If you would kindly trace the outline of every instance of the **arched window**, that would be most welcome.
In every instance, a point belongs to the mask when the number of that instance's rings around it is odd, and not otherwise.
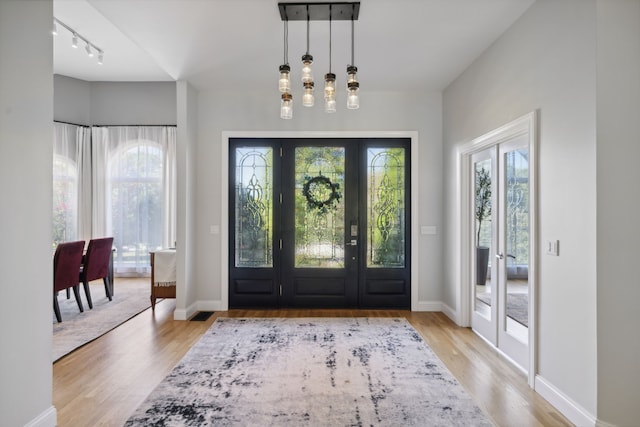
[[[116,272],[124,275],[148,273],[149,267],[149,251],[163,248],[163,164],[164,154],[161,145],[153,141],[141,139],[137,139],[120,145],[110,159],[109,166],[108,200],[110,205],[108,222],[116,249],[116,256],[114,264]]]
[[[78,208],[77,204],[78,198],[78,170],[76,162],[63,155],[55,154],[53,161],[53,244],[54,249],[61,242],[77,240],[77,223]]]

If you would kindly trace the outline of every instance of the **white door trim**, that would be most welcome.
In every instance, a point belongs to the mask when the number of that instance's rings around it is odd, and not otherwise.
[[[418,208],[420,203],[418,155],[418,131],[412,131],[222,131],[221,146],[221,173],[220,192],[221,196],[220,217],[221,224],[220,231],[220,249],[221,257],[220,274],[222,311],[228,310],[229,302],[228,288],[229,276],[228,264],[229,260],[229,224],[228,220],[229,200],[229,139],[234,138],[368,138],[411,138],[411,230],[412,234],[411,245],[411,311],[418,311],[420,306],[418,298],[419,272],[419,240],[415,234],[419,227],[419,221]]]
[[[457,152],[458,189],[457,200],[457,228],[459,239],[459,274],[457,278],[456,295],[459,319],[462,326],[470,326],[471,315],[472,277],[470,277],[472,263],[469,248],[473,240],[473,231],[470,227],[468,219],[471,214],[471,208],[470,167],[472,154],[514,138],[525,135],[528,137],[530,158],[530,226],[529,277],[530,289],[529,312],[529,365],[527,371],[529,384],[533,389],[537,366],[537,320],[536,311],[537,304],[538,240],[538,200],[537,169],[537,113],[533,111],[477,138],[458,147]]]

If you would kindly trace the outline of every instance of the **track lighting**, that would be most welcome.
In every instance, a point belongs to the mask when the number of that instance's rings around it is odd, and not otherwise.
[[[102,66],[104,59],[104,51],[100,48],[78,33],[73,29],[63,22],[58,19],[54,17],[53,19],[52,32],[54,36],[58,36],[58,25],[64,28],[72,35],[72,39],[71,46],[77,49],[78,47],[79,40],[82,40],[85,44],[85,51],[89,57],[94,57],[95,53],[98,52],[98,58],[97,63]]]
[[[336,76],[332,71],[332,20],[344,21],[351,20],[351,63],[347,67],[347,109],[359,109],[359,83],[357,79],[357,68],[354,64],[354,21],[358,19],[360,2],[317,2],[315,3],[278,3],[281,18],[284,23],[284,61],[280,68],[279,90],[281,94],[281,119],[291,119],[293,98],[291,94],[290,75],[291,69],[288,62],[288,20],[306,20],[307,40],[306,51],[302,57],[301,78],[304,90],[302,97],[302,105],[311,108],[314,104],[314,85],[312,69],[313,57],[309,52],[310,29],[310,20],[329,20],[329,71],[324,76],[324,110],[328,113],[335,113],[337,109],[336,98]]]

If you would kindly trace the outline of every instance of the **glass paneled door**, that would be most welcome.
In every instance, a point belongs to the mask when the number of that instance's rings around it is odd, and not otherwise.
[[[235,226],[230,232],[230,307],[410,307],[409,222],[408,176],[409,140],[387,139],[376,140],[346,139],[232,139],[230,151],[230,181],[233,187],[230,193],[230,223]]]
[[[503,351],[525,370],[529,367],[529,316],[530,284],[529,280],[530,222],[530,172],[528,140],[526,136],[519,136],[486,149],[471,156],[471,165],[474,243],[472,258],[473,271],[472,328]]]

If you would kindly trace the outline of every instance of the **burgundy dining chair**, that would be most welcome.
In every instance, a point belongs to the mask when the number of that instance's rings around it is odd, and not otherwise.
[[[58,323],[62,321],[57,295],[60,290],[72,288],[80,311],[83,312],[83,307],[80,296],[79,289],[78,272],[81,265],[85,241],[63,242],[57,245],[53,261],[53,301],[54,311]]]
[[[93,308],[90,290],[88,282],[99,279],[103,279],[106,295],[111,302],[113,294],[113,284],[111,283],[109,271],[109,264],[112,251],[113,237],[99,238],[90,240],[82,265],[80,269],[79,281],[82,282],[89,307]]]

